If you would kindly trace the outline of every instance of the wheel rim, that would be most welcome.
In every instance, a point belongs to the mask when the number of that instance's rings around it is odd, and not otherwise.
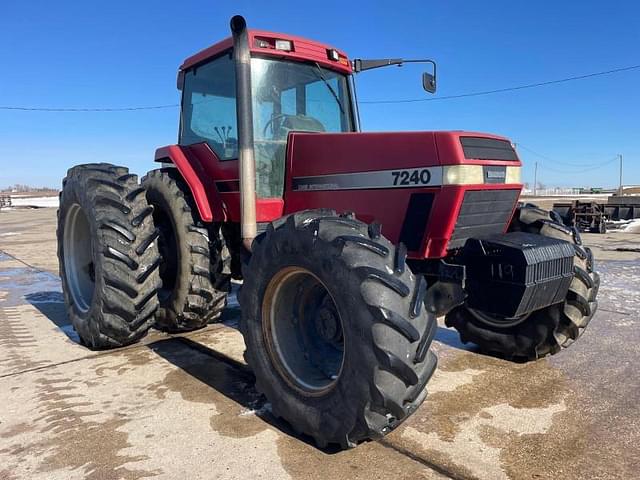
[[[80,205],[74,203],[69,209],[65,221],[63,246],[64,250],[64,261],[66,282],[74,304],[80,312],[85,313],[89,310],[92,302],[95,288],[95,266],[93,261],[92,238],[88,220]]]
[[[503,328],[507,328],[515,326],[525,321],[530,315],[530,313],[521,316],[516,318],[511,318],[503,317],[499,315],[490,314],[476,309],[468,308],[469,312],[478,320],[484,323],[493,327]]]
[[[344,336],[343,323],[333,298],[323,283],[312,273],[302,267],[287,267],[278,272],[271,280],[265,292],[262,311],[262,327],[269,357],[283,379],[292,387],[305,396],[322,396],[334,388],[342,371],[344,360]]]

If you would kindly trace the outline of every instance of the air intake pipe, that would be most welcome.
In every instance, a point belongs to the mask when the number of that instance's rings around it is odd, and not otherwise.
[[[237,122],[241,205],[241,232],[243,244],[250,252],[253,240],[257,234],[256,211],[256,198],[254,145],[252,103],[250,54],[247,28],[245,19],[241,15],[236,15],[229,20],[233,39],[233,54],[235,65]]]

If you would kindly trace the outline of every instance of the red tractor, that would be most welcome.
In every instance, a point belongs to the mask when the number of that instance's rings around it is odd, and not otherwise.
[[[71,167],[62,186],[58,231],[60,268],[68,313],[83,343],[94,349],[117,347],[140,340],[152,325],[172,333],[198,329],[219,317],[225,305],[231,278],[243,281],[239,296],[247,362],[255,373],[257,389],[265,394],[275,415],[285,418],[298,431],[311,435],[321,447],[332,442],[348,448],[363,440],[380,438],[409,416],[426,399],[425,387],[437,364],[430,347],[439,317],[485,352],[525,362],[556,353],[576,340],[594,315],[599,281],[589,249],[582,246],[579,234],[536,207],[519,204],[521,163],[510,141],[494,135],[466,132],[360,133],[353,77],[359,71],[407,62],[401,59],[349,61],[345,53],[328,45],[284,34],[247,30],[243,17],[231,18],[232,36],[188,58],[179,69],[178,86],[183,96],[178,144],[157,149],[155,159],[163,167],[148,173],[141,182],[125,168],[102,163]],[[433,68],[422,76],[425,91],[435,91],[435,63],[427,60]]]

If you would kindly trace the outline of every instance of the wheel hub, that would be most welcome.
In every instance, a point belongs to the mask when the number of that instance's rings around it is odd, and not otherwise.
[[[342,338],[342,330],[335,309],[328,305],[323,305],[318,311],[315,317],[315,323],[316,329],[322,339],[328,342],[333,343],[339,342]]]
[[[317,277],[307,270],[299,267],[288,267],[275,274],[267,288],[263,299],[262,320],[264,338],[271,361],[278,372],[286,382],[301,393],[308,396],[318,396],[326,393],[334,387],[341,373],[344,356],[343,324],[333,299],[324,285]]]

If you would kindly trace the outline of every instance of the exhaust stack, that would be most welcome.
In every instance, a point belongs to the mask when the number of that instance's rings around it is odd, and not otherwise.
[[[238,134],[239,164],[241,204],[241,233],[244,247],[251,251],[252,240],[257,236],[256,209],[255,168],[253,126],[250,54],[248,36],[245,19],[241,15],[236,15],[229,20],[233,39],[233,53],[235,65],[236,93],[236,103]]]

